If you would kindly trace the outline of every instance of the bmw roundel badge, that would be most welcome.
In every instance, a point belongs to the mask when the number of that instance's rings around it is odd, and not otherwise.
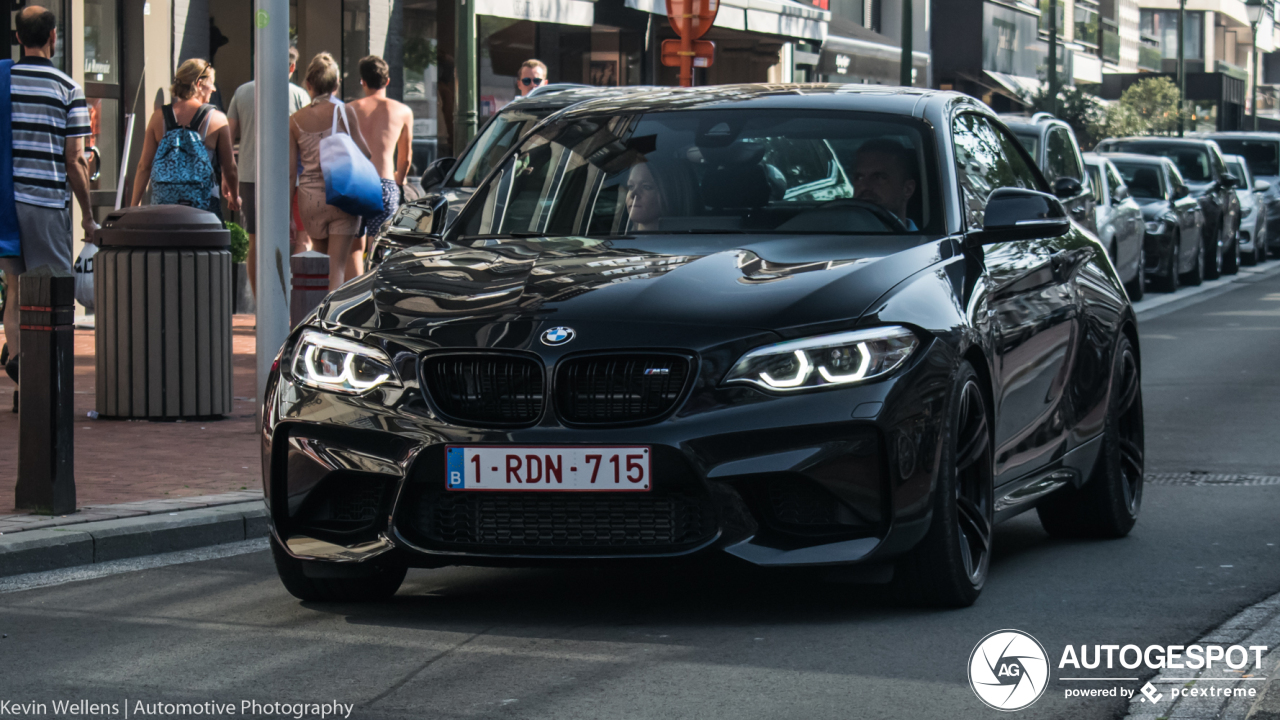
[[[557,346],[565,344],[573,339],[576,335],[575,331],[571,328],[563,326],[559,326],[550,329],[544,332],[541,337],[541,341],[548,346]]]

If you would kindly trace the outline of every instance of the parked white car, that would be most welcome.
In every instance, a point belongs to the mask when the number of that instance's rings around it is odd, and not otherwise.
[[[1133,198],[1114,164],[1104,156],[1086,152],[1083,156],[1089,186],[1096,200],[1095,206],[1097,235],[1108,251],[1114,265],[1132,300],[1141,299],[1145,292],[1145,279],[1146,262],[1144,250],[1145,227],[1141,208]]]
[[[1235,189],[1241,208],[1239,234],[1240,254],[1245,265],[1255,265],[1265,261],[1267,257],[1267,247],[1269,240],[1267,234],[1267,211],[1265,194],[1271,189],[1271,183],[1254,177],[1245,158],[1239,155],[1223,155],[1229,172],[1240,180]]]

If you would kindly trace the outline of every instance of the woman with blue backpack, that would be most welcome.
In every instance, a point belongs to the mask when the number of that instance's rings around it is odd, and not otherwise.
[[[131,205],[140,205],[149,181],[152,190],[151,205],[177,204],[188,205],[213,212],[221,218],[221,197],[225,192],[231,211],[239,210],[238,176],[233,154],[233,144],[226,116],[208,101],[214,92],[215,69],[206,60],[188,59],[178,67],[171,89],[172,102],[156,110],[149,121],[132,194]]]

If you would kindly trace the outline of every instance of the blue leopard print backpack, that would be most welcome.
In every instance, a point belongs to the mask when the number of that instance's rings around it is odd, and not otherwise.
[[[171,105],[164,105],[165,133],[157,148],[151,174],[153,190],[152,204],[185,205],[205,209],[209,208],[215,189],[215,172],[199,129],[214,106],[207,104],[200,108],[187,126],[179,125]]]

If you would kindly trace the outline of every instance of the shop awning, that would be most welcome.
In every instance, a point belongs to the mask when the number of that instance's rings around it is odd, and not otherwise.
[[[1046,87],[1046,83],[1037,79],[987,70],[984,74],[992,80],[1001,88],[1012,96],[1023,102],[1039,93]]]
[[[821,50],[823,55],[838,55],[843,54],[857,57],[872,58],[897,63],[901,61],[901,48],[895,46],[857,38],[852,38],[835,35],[828,35],[824,41]],[[913,51],[913,66],[927,65],[930,59],[929,52]]]
[[[594,3],[584,0],[475,0],[476,13],[479,15],[581,26],[592,26],[594,22]]]
[[[714,26],[736,30],[822,41],[826,36],[831,13],[795,0],[722,0]],[[665,0],[625,0],[626,7],[663,16],[666,12]]]

